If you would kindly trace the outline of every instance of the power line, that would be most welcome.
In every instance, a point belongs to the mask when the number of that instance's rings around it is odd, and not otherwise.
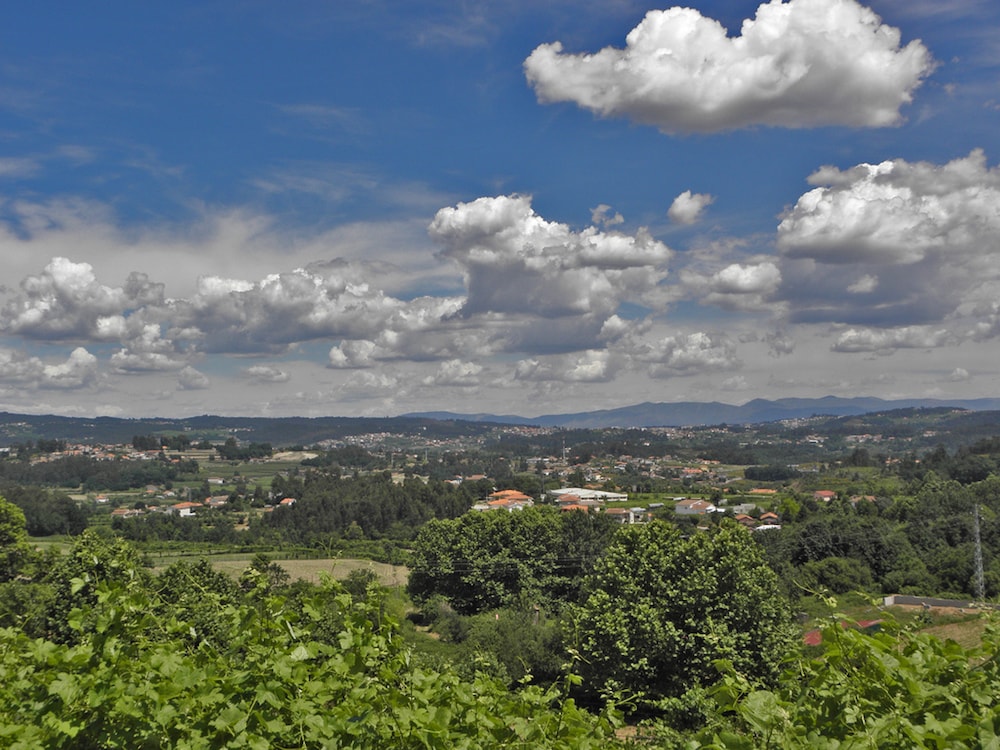
[[[975,574],[974,585],[976,598],[981,601],[985,599],[985,593],[983,561],[980,527],[979,506],[977,503],[974,507],[974,531],[975,553]]]

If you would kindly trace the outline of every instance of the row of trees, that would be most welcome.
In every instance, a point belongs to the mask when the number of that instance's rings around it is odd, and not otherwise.
[[[781,532],[761,535],[771,564],[788,584],[788,594],[794,597],[802,589],[827,589],[837,594],[856,589],[882,593],[975,597],[976,593],[974,507],[979,509],[985,592],[990,598],[1000,594],[1000,477],[992,476],[980,482],[965,484],[928,472],[904,494],[871,502],[862,499],[854,506],[841,498],[793,523],[785,523]]]
[[[522,639],[534,645],[529,622],[554,613],[561,620],[560,642],[550,641],[549,646],[574,653],[589,696],[625,694],[637,697],[647,706],[665,698],[674,698],[715,679],[714,661],[724,657],[763,685],[773,682],[794,638],[789,606],[775,575],[749,531],[731,522],[714,531],[684,537],[676,527],[662,522],[621,527],[596,514],[562,513],[550,508],[535,508],[515,513],[468,514],[454,520],[429,522],[416,539],[408,591],[417,603],[427,603],[440,597],[459,614],[473,617],[493,612],[498,620],[517,620],[524,625]],[[490,654],[511,671],[511,657],[525,657],[514,646],[513,653]],[[546,663],[545,653],[530,657]]]
[[[175,481],[196,476],[199,470],[198,462],[190,460],[177,463],[162,461],[99,460],[89,456],[64,456],[51,461],[32,463],[17,461],[0,461],[0,481],[20,484],[57,486],[67,488],[81,487],[84,491],[125,491],[151,484],[168,485]]]
[[[451,518],[465,513],[478,498],[469,487],[437,482],[426,483],[413,477],[397,485],[387,471],[367,475],[343,477],[338,474],[312,471],[301,479],[285,480],[280,483],[283,492],[298,498],[293,507],[280,509],[264,517],[260,523],[260,533],[279,536],[288,543],[306,545],[321,543],[333,535],[339,535],[356,525],[369,539],[388,535],[409,540],[424,523],[434,518]]]

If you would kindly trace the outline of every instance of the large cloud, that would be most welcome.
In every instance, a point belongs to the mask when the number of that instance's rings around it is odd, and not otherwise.
[[[73,350],[65,361],[57,364],[47,364],[37,357],[32,357],[18,351],[0,348],[0,383],[7,383],[30,388],[57,389],[77,389],[91,384],[97,376],[97,358],[81,346]]]
[[[889,353],[901,348],[936,348],[951,343],[955,343],[955,337],[946,330],[916,326],[884,330],[874,329],[849,329],[840,334],[832,347],[833,352],[852,352]]]
[[[319,275],[300,268],[290,273],[272,274],[257,283],[213,277],[200,279],[198,292],[188,305],[178,306],[175,325],[194,326],[206,333],[202,345],[207,351],[244,352],[282,351],[292,342],[339,336],[358,338],[374,336],[382,327],[387,317],[401,303],[338,269]]]
[[[679,334],[667,336],[651,342],[645,342],[632,345],[630,353],[635,361],[646,364],[651,377],[664,378],[680,376],[700,375],[705,373],[730,371],[738,368],[742,364],[736,354],[736,345],[725,335],[695,332],[688,334]]]
[[[98,282],[90,264],[74,262],[64,257],[55,257],[48,263],[40,274],[29,276],[20,283],[21,293],[9,302],[0,313],[0,330],[32,338],[63,340],[85,339],[100,340],[115,340],[122,333],[124,322],[123,312],[129,307],[146,303],[162,297],[162,288],[151,284],[144,275],[135,273],[130,276],[123,287],[108,287]]]
[[[567,225],[546,220],[532,210],[530,197],[514,195],[482,198],[439,210],[429,228],[431,236],[444,247],[441,256],[457,262],[465,274],[468,295],[460,313],[466,317],[493,314],[518,315],[526,312],[544,318],[593,316],[603,321],[626,299],[641,302],[667,275],[666,264],[672,252],[642,229],[634,235],[600,231],[593,227],[575,233]]]
[[[471,362],[465,362],[458,359],[452,359],[441,363],[436,373],[422,380],[424,385],[445,386],[472,387],[479,384],[480,376],[484,369],[481,365]]]
[[[575,383],[595,383],[611,381],[621,367],[621,363],[616,361],[608,350],[590,350],[575,356],[564,355],[542,359],[534,358],[523,360],[517,363],[514,372],[515,379],[525,381],[551,381]]]
[[[917,40],[900,48],[900,31],[884,24],[874,12],[852,0],[774,0],[759,7],[755,18],[744,21],[739,37],[729,37],[723,25],[687,7],[651,11],[627,36],[625,49],[607,48],[592,54],[566,55],[560,42],[538,46],[524,62],[525,73],[541,102],[570,101],[604,116],[622,116],[672,132],[715,132],[757,125],[798,128],[834,125],[875,128],[899,123],[901,107],[911,101],[912,93],[935,66],[927,49]]]
[[[833,322],[890,328],[946,323],[957,335],[967,335],[976,326],[978,336],[989,335],[990,306],[1000,294],[1000,168],[988,168],[983,152],[977,151],[943,165],[899,160],[860,165],[844,170],[824,166],[809,178],[817,187],[803,195],[784,216],[778,228],[778,247],[782,254],[782,295],[792,303],[792,321]]]
[[[876,164],[862,164],[844,171],[828,165],[809,177],[810,184],[819,186],[803,195],[783,218],[778,229],[779,247],[787,257],[805,257],[830,264],[863,262],[881,265],[915,264],[934,254],[976,252],[984,244],[995,247],[1000,229],[1000,168],[988,169],[984,152],[979,150],[941,166],[925,162],[910,163],[900,159]]]
[[[689,295],[695,297],[702,303],[715,305],[724,309],[749,312],[754,311],[778,312],[783,310],[783,305],[772,301],[780,285],[782,276],[778,267],[770,259],[744,263],[731,263],[707,276],[692,270],[682,271],[680,275]]]

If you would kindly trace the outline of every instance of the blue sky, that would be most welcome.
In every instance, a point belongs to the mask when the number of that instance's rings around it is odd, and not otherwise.
[[[42,1],[0,13],[0,410],[90,415],[386,415],[421,410],[534,414],[616,407],[641,401],[716,400],[732,403],[787,396],[975,397],[996,395],[1000,307],[1000,7],[990,0],[817,0],[692,2],[686,9],[623,0],[220,2],[66,4]]]

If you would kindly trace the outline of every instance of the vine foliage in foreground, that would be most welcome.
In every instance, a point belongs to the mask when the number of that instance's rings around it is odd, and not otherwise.
[[[200,633],[180,608],[167,607],[150,588],[100,583],[93,603],[72,610],[66,623],[79,636],[66,644],[27,636],[15,628],[0,629],[0,746],[23,750],[39,748],[291,748],[598,748],[613,744],[613,711],[598,718],[582,710],[558,688],[527,687],[514,691],[486,678],[463,680],[450,671],[428,671],[415,665],[394,624],[383,617],[375,600],[357,603],[336,584],[327,581],[325,590],[294,604],[273,594],[263,581],[240,602],[221,605],[212,631]],[[322,623],[329,623],[331,600],[342,625],[338,633],[312,637]]]
[[[816,657],[795,662],[776,690],[756,690],[725,662],[718,665],[726,675],[713,692],[722,709],[733,719],[733,730],[708,730],[686,747],[716,750],[801,749],[814,750],[860,748],[977,748],[1000,750],[1000,629],[994,615],[990,615],[980,645],[971,648],[921,632],[899,628],[889,620],[879,632],[867,632],[857,627],[845,627],[846,617],[834,614],[823,629],[822,652]]]

